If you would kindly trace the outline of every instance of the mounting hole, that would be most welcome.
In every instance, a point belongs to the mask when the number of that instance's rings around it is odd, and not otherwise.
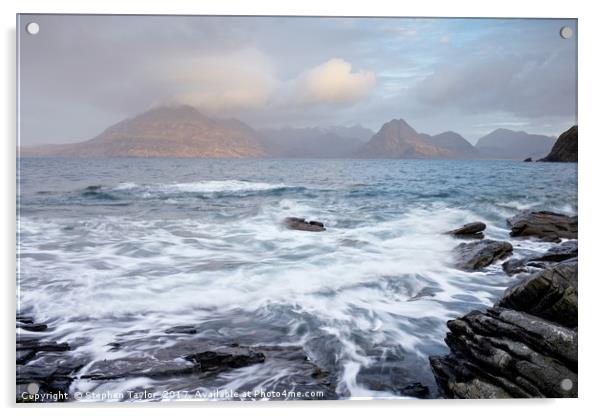
[[[570,391],[573,387],[573,383],[571,379],[566,378],[561,381],[561,388],[566,391]]]
[[[569,26],[565,26],[560,29],[560,36],[564,39],[568,39],[572,38],[573,34],[573,30]]]
[[[27,392],[30,394],[34,395],[38,393],[40,389],[39,385],[37,383],[33,382],[27,385]]]
[[[36,35],[39,33],[40,27],[38,23],[34,22],[31,22],[26,25],[26,31],[31,35]]]

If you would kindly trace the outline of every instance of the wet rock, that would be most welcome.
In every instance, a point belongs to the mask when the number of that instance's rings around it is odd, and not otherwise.
[[[35,357],[36,353],[37,352],[31,349],[23,349],[21,350],[17,350],[16,353],[16,364],[23,364],[29,361]]]
[[[551,248],[542,255],[520,259],[511,259],[504,262],[502,266],[504,271],[510,276],[521,273],[534,273],[547,268],[552,267],[556,264],[562,263],[573,262],[578,257],[578,244],[576,240],[571,240],[562,243]]]
[[[484,238],[483,232],[486,228],[486,224],[479,222],[472,222],[465,225],[457,229],[447,232],[446,234],[452,235],[456,237],[465,238],[473,238],[480,239]]]
[[[35,400],[27,391],[27,386],[32,383],[36,384],[41,394],[54,394],[54,399],[45,396],[37,401],[64,401],[68,399],[68,391],[73,379],[74,373],[82,367],[83,363],[76,360],[66,358],[64,353],[72,348],[69,344],[52,340],[44,333],[48,328],[46,324],[36,323],[33,317],[27,315],[17,314],[16,321],[16,384],[17,402],[26,402]],[[33,333],[24,334],[23,329]]]
[[[477,241],[478,242],[462,243],[454,248],[454,255],[456,259],[456,267],[468,271],[473,271],[478,270],[490,265],[496,261],[504,258],[511,254],[513,249],[511,244],[504,241],[487,240]]]
[[[317,232],[325,231],[325,227],[322,222],[314,221],[309,221],[303,218],[293,217],[288,217],[284,220],[284,224],[288,229],[304,231]]]
[[[34,332],[43,332],[47,330],[48,328],[49,327],[45,324],[33,323],[25,323],[17,321],[16,327],[27,331]]]
[[[474,311],[460,318],[448,322],[449,332],[445,339],[451,351],[449,355],[441,357],[431,357],[430,362],[439,387],[446,397],[461,398],[551,397],[577,397],[577,332],[573,330],[532,315],[498,307],[494,307],[484,312]],[[567,385],[566,380],[570,380],[572,388],[566,389],[562,387]]]
[[[559,264],[532,275],[506,290],[499,302],[499,306],[529,313],[572,328],[577,326],[578,308],[578,265],[576,261]]]
[[[403,387],[399,390],[399,394],[403,396],[413,397],[425,399],[430,397],[430,392],[429,388],[420,383],[413,383]]]
[[[17,351],[22,350],[31,350],[36,352],[45,351],[49,352],[50,351],[55,352],[68,351],[70,348],[69,344],[65,343],[60,343],[48,341],[41,341],[37,339],[27,339],[23,340],[17,339],[16,347]]]
[[[254,351],[246,347],[213,347],[205,346],[205,350],[191,354],[191,352],[203,347],[201,342],[193,340],[187,340],[176,343],[174,346],[155,349],[152,354],[137,354],[114,360],[104,360],[95,362],[82,377],[97,380],[106,380],[138,377],[161,378],[183,376],[195,373],[210,372],[219,372],[263,362],[266,358],[263,353]],[[121,351],[136,353],[135,343],[131,345],[121,345]],[[134,347],[133,350],[127,347]]]
[[[524,162],[531,162],[534,160],[530,157],[529,157],[525,159],[524,158]]]
[[[226,369],[238,368],[254,364],[265,362],[265,355],[260,352],[256,352],[249,350],[242,353],[239,351],[235,352],[229,351],[206,351],[190,355],[185,357],[188,360],[194,363],[199,367],[201,371],[222,371]]]
[[[19,312],[16,316],[17,325],[18,324],[33,324],[34,322],[33,317],[32,317],[28,315],[19,314]]]
[[[571,241],[566,241],[549,249],[548,251],[541,256],[531,259],[534,261],[559,262],[573,258],[576,258],[578,255],[578,242],[575,240],[569,240]]]
[[[559,242],[562,238],[571,239],[577,239],[578,227],[578,220],[576,216],[571,217],[566,215],[545,211],[539,211],[519,214],[507,220],[511,230],[510,235],[513,237],[535,237],[545,241],[550,241]]]
[[[503,270],[509,275],[514,275],[516,274],[528,272],[528,269],[526,265],[524,260],[520,259],[512,259],[505,261],[502,265]]]
[[[194,326],[190,325],[181,325],[179,326],[175,326],[166,330],[165,333],[170,334],[196,334],[197,330]]]

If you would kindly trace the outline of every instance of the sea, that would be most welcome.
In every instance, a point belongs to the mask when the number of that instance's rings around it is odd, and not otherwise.
[[[311,389],[311,378],[300,377],[298,358],[271,360],[227,371],[209,379],[196,376],[155,378],[138,375],[107,380],[84,377],[101,362],[134,362],[152,367],[157,346],[170,346],[189,334],[170,333],[169,328],[193,325],[199,353],[205,344],[295,348],[324,374],[337,398],[408,398],[406,386],[426,386],[424,397],[439,397],[427,357],[446,353],[446,322],[470,311],[490,307],[516,278],[505,275],[499,262],[479,272],[464,272],[453,267],[452,249],[461,242],[443,233],[472,221],[486,222],[486,238],[512,241],[516,258],[546,251],[553,244],[524,239],[510,239],[506,219],[524,210],[546,210],[575,215],[577,211],[577,164],[494,161],[244,159],[93,159],[23,158],[18,161],[17,184],[17,310],[49,325],[48,337],[72,345],[65,357],[82,363],[70,391],[93,391],[98,393],[151,392],[150,400],[176,400],[181,397],[154,394],[175,391],[209,392],[218,389]],[[291,216],[324,222],[325,232],[305,232],[284,228],[283,219]],[[95,396],[128,401],[128,396]],[[122,344],[135,346],[125,350],[115,347]]]

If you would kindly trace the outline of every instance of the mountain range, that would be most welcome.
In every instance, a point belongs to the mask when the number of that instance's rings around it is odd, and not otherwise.
[[[544,157],[551,150],[555,138],[504,129],[498,129],[479,139],[475,147],[458,133],[449,131],[432,136],[418,132],[402,119],[394,119],[384,124],[376,134],[363,126],[344,127],[340,126],[299,128],[288,127],[257,130],[237,119],[222,119],[207,117],[192,106],[175,106],[156,107],[136,116],[117,123],[90,140],[72,144],[48,145],[21,148],[21,156],[28,157],[52,156],[69,157],[186,157],[209,158],[261,158],[265,157],[300,158],[365,158],[416,159],[519,159]]]

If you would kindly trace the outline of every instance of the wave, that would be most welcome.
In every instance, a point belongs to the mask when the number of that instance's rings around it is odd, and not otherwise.
[[[178,183],[158,184],[138,184],[130,182],[125,182],[120,184],[113,188],[114,191],[121,192],[132,192],[141,191],[147,196],[152,196],[158,194],[166,195],[183,194],[233,194],[290,190],[304,190],[307,188],[296,186],[292,186],[281,183],[275,183],[257,182],[237,180],[209,180],[203,181]]]

